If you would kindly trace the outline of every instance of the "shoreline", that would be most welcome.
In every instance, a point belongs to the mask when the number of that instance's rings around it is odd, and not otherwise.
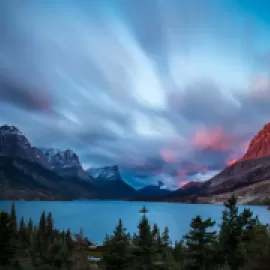
[[[103,202],[107,201],[122,202],[128,202],[133,203],[131,202],[144,203],[157,203],[178,204],[186,204],[191,205],[189,204],[200,205],[223,205],[224,203],[223,201],[203,202],[193,202],[173,201],[167,201],[147,200],[117,200],[105,199],[107,200],[101,199],[94,199],[86,200],[88,199],[64,200],[39,200],[41,199],[35,200],[26,200],[22,199],[2,200],[0,198],[0,203],[3,202],[13,202],[11,201],[18,202]],[[246,200],[242,200],[237,203],[238,205],[249,206],[260,206],[265,207],[269,206],[269,204],[259,203],[250,203]]]

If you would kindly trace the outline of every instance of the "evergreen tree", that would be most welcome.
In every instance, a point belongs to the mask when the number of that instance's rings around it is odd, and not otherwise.
[[[30,218],[27,225],[27,229],[30,234],[33,232],[33,222],[31,218]]]
[[[162,246],[164,249],[168,249],[171,245],[171,243],[169,235],[169,230],[167,226],[166,226],[162,234],[161,238]]]
[[[152,231],[153,241],[153,251],[155,254],[155,260],[157,261],[161,261],[163,257],[162,256],[162,242],[159,228],[158,228],[157,224],[154,224]]]
[[[173,248],[172,250],[171,241],[169,235],[169,230],[166,226],[161,236],[161,256],[163,264],[163,268],[161,269],[171,270],[176,269],[176,263],[174,259]]]
[[[256,241],[256,230],[264,227],[260,225],[258,218],[254,217],[252,212],[248,209],[244,209],[240,214],[237,206],[237,200],[235,196],[232,196],[228,201],[224,203],[225,208],[223,212],[222,219],[220,234],[220,245],[221,251],[225,259],[225,263],[229,265],[232,270],[238,270],[239,268],[244,266],[248,259],[252,254],[256,254],[256,249],[255,245]]]
[[[30,218],[27,225],[27,231],[28,245],[29,247],[31,244],[31,236],[33,232],[33,222],[31,218]]]
[[[17,232],[17,219],[15,205],[14,200],[12,203],[10,216],[11,220],[11,225],[12,227],[14,232]]]
[[[22,216],[19,223],[19,238],[22,249],[23,248],[27,247],[28,243],[28,238],[27,231],[25,225],[24,219]]]
[[[126,233],[126,229],[123,226],[122,220],[120,218],[119,222],[114,231],[114,233],[110,238],[107,234],[104,243],[104,249],[105,251],[103,257],[103,262],[106,266],[106,270],[125,270],[130,269],[130,267],[132,263],[132,254],[129,235]]]
[[[71,237],[70,229],[68,229],[65,235],[65,240],[67,248],[69,252],[69,254],[72,254],[74,247],[74,243]]]
[[[15,256],[16,252],[15,238],[14,225],[14,215],[13,217],[9,216],[7,212],[1,212],[0,215],[0,265],[5,266],[11,264]]]
[[[181,269],[183,268],[184,260],[186,252],[186,247],[184,243],[184,240],[182,240],[178,242],[178,241],[175,242],[174,253],[174,259],[176,263],[179,267]]]
[[[37,229],[38,228],[34,227],[33,231],[30,237],[30,244],[29,253],[33,267],[37,265],[37,259],[39,256],[39,249],[38,234]]]
[[[55,239],[53,243],[49,245],[48,251],[46,255],[47,259],[47,263],[59,269],[67,268],[67,265],[68,267],[70,261],[70,257],[65,241],[61,239]]]
[[[136,262],[139,266],[136,268],[141,269],[154,269],[154,264],[156,261],[156,252],[153,239],[153,235],[148,220],[144,214],[138,226],[139,231],[137,236],[136,234],[134,240],[135,248]]]
[[[43,211],[40,218],[38,230],[43,237],[45,235],[46,227],[46,216],[44,211]]]
[[[43,259],[44,261],[45,257],[44,256],[46,251],[48,247],[48,240],[47,242],[45,237],[46,233],[46,216],[44,210],[41,215],[37,232],[37,238],[36,238],[38,246],[38,250],[40,254],[41,259]]]
[[[52,238],[53,232],[53,221],[52,214],[53,213],[49,212],[46,218],[46,236],[50,239]]]
[[[211,269],[212,265],[213,253],[213,249],[212,245],[216,238],[216,231],[209,232],[208,229],[214,226],[215,222],[214,222],[209,218],[204,221],[198,216],[192,219],[190,232],[183,237],[186,241],[187,250],[186,255],[186,263],[185,269],[200,270],[207,270]]]

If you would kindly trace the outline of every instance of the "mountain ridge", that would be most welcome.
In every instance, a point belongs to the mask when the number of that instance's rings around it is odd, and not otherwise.
[[[251,141],[248,149],[243,157],[224,169],[212,178],[204,182],[198,183],[194,188],[194,185],[190,187],[189,186],[184,189],[179,189],[171,194],[168,195],[161,198],[156,198],[156,200],[167,201],[197,202],[202,201],[206,202],[212,200],[211,197],[221,195],[225,193],[236,192],[240,189],[248,186],[252,187],[263,181],[270,179],[270,123],[267,123],[254,137]],[[269,192],[269,199],[270,197],[270,190]]]
[[[0,185],[6,194],[0,195],[0,199],[16,199],[16,194],[20,194],[19,199],[29,198],[27,199],[39,198],[52,200],[63,199],[126,199],[126,196],[135,196],[136,191],[121,179],[117,165],[112,167],[116,173],[113,185],[106,179],[101,179],[104,175],[103,169],[99,169],[101,175],[96,179],[84,171],[80,162],[78,155],[70,149],[64,151],[50,148],[37,148],[32,146],[28,140],[19,129],[13,126],[4,125],[0,127]]]

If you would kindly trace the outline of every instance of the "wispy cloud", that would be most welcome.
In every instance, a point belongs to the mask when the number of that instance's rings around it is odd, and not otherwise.
[[[270,98],[268,57],[270,49],[269,34],[266,17],[260,21],[244,12],[238,4],[218,1],[141,1],[122,0],[112,1],[28,1],[24,6],[15,0],[3,0],[0,5],[6,16],[0,17],[0,81],[1,123],[17,125],[35,145],[75,149],[85,166],[119,165],[126,180],[138,186],[162,180],[168,186],[179,187],[182,181],[206,179],[223,168],[231,160],[238,158],[244,153],[248,141],[265,122],[269,121]],[[252,8],[247,4],[246,9]]]

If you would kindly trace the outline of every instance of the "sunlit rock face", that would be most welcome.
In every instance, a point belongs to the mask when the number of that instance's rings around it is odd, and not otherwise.
[[[244,161],[252,159],[261,158],[261,157],[270,156],[270,123],[269,123],[264,126],[264,127],[252,140],[246,153],[239,161]]]

